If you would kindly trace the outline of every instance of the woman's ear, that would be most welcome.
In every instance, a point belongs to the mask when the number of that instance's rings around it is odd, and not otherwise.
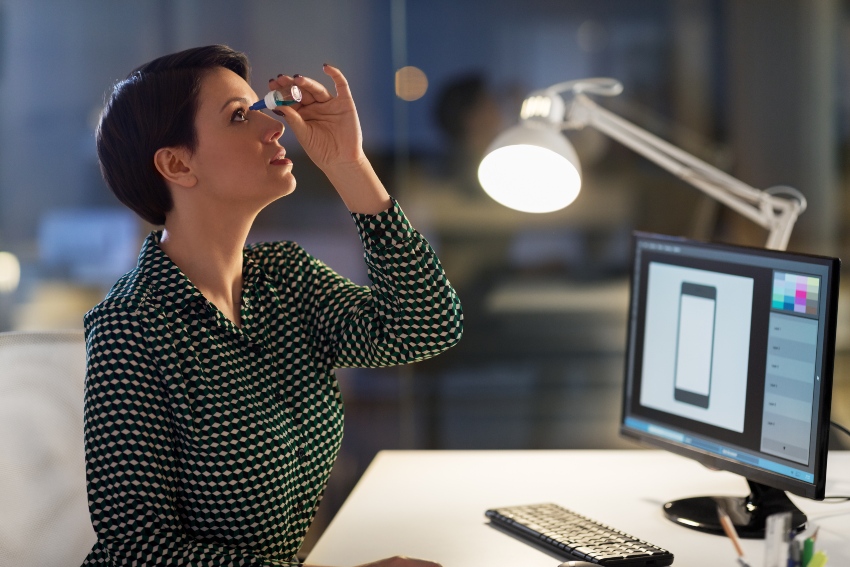
[[[193,172],[189,162],[190,153],[187,149],[180,147],[166,147],[158,149],[154,156],[154,163],[156,168],[166,181],[187,188],[194,187],[198,181],[197,177]]]

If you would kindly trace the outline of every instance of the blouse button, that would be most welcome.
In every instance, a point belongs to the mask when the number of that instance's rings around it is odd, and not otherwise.
[[[256,355],[261,355],[262,353],[262,347],[259,345],[255,343],[251,343],[249,349]]]
[[[303,448],[299,448],[297,452],[297,455],[299,459],[303,461],[305,459],[306,453],[304,449]]]
[[[282,403],[284,401],[284,397],[282,393],[278,391],[275,391],[274,396],[278,401]]]

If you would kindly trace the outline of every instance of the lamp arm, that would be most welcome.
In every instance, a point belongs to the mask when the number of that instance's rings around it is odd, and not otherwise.
[[[581,92],[595,92],[595,89],[583,88],[577,90],[565,113],[565,120],[561,125],[561,129],[579,129],[589,125],[618,141],[756,223],[770,231],[765,247],[782,250],[786,248],[793,227],[798,217],[806,208],[805,198],[797,191],[789,188],[786,192],[794,194],[794,199],[780,198],[767,191],[757,189],[705,162],[599,106]],[[554,87],[566,87],[558,91],[571,90],[569,82]],[[609,91],[601,94],[615,94],[608,85],[604,85]]]

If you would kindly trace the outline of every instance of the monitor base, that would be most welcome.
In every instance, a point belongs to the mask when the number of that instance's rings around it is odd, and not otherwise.
[[[803,530],[808,517],[793,504],[784,491],[747,480],[752,493],[746,497],[728,497],[710,496],[689,498],[668,502],[663,507],[666,517],[677,524],[696,530],[719,535],[725,535],[717,514],[718,505],[724,506],[741,538],[762,539],[765,535],[766,517],[781,512],[792,512],[791,529],[796,532]]]

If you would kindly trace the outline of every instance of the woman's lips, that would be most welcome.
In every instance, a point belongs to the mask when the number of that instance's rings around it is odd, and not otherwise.
[[[276,165],[288,165],[293,164],[291,160],[285,157],[285,151],[281,151],[272,159],[270,163]]]

